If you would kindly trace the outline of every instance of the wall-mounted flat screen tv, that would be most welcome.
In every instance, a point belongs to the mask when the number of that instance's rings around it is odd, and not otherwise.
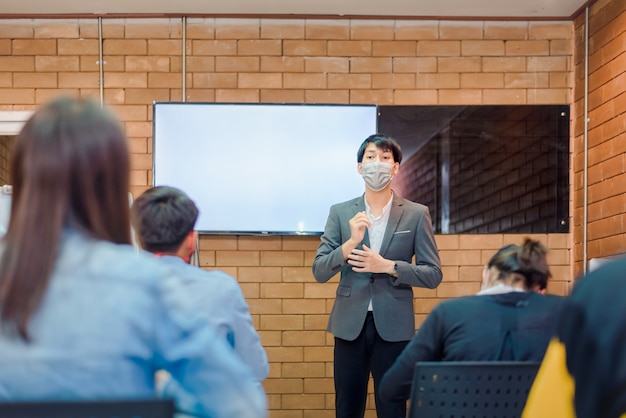
[[[290,235],[322,234],[331,205],[363,194],[364,183],[357,171],[356,153],[361,142],[370,135],[377,132],[377,107],[373,105],[248,104],[156,102],[153,107],[153,184],[173,186],[182,189],[194,200],[201,212],[195,228],[201,233],[224,234],[273,234]]]

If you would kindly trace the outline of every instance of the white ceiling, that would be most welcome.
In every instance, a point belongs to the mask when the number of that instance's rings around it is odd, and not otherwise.
[[[57,14],[62,15],[167,15],[182,16],[205,15],[233,15],[285,17],[292,15],[299,17],[312,17],[316,16],[337,17],[345,16],[352,17],[360,16],[434,18],[501,18],[524,19],[564,19],[572,17],[578,10],[594,0],[218,0],[0,0],[0,17],[11,17],[10,15],[32,16]]]

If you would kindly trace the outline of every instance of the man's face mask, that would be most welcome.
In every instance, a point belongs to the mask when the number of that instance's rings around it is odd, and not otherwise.
[[[379,191],[385,188],[391,181],[393,177],[391,173],[393,169],[393,164],[375,161],[377,162],[363,163],[362,166],[361,174],[368,188],[374,191]]]

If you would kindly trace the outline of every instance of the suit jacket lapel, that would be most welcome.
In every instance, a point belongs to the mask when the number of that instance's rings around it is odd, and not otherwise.
[[[403,212],[403,204],[402,200],[394,194],[392,205],[390,209],[390,213],[388,223],[384,234],[379,253],[384,256],[387,250],[391,240],[393,236],[396,231],[399,221]]]
[[[354,216],[359,212],[364,211],[366,210],[365,205],[365,195],[362,195],[361,198],[357,199],[352,216]],[[369,248],[370,244],[368,230],[366,229],[362,244],[368,246]],[[357,247],[362,249],[362,245],[361,247]]]

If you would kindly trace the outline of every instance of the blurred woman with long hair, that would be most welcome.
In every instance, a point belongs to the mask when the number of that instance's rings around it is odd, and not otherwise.
[[[172,397],[195,397],[199,406],[197,411],[187,411],[201,416],[234,417],[266,417],[265,395],[248,370],[205,322],[185,306],[185,291],[167,269],[147,254],[140,253],[131,246],[129,215],[129,154],[121,125],[111,113],[91,100],[59,98],[39,109],[27,122],[15,141],[11,170],[13,189],[9,226],[0,246],[0,400],[108,399],[143,398],[155,395],[155,372],[160,369],[168,370],[185,391]]]

